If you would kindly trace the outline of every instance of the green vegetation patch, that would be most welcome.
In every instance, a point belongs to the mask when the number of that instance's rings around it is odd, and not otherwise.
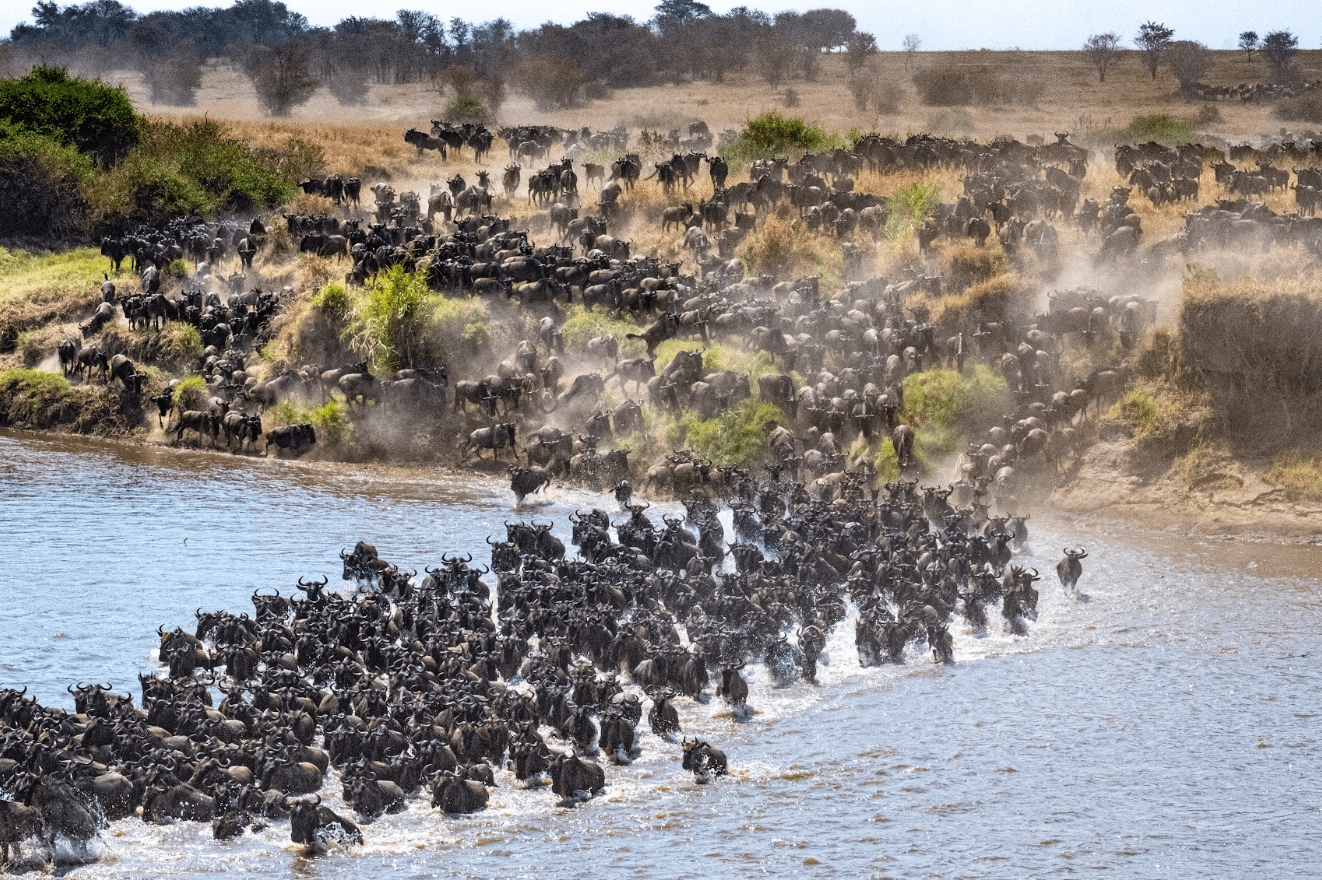
[[[141,143],[115,169],[87,180],[84,187],[93,206],[104,214],[135,213],[151,216],[186,214],[213,216],[221,212],[241,212],[276,207],[294,195],[294,178],[274,156],[253,151],[239,139],[230,135],[221,123],[207,119],[182,123],[154,120],[145,123]]]
[[[979,364],[964,372],[937,368],[910,375],[905,381],[905,400],[897,419],[915,429],[914,453],[925,472],[932,473],[963,444],[1000,420],[1000,415],[1013,406],[1003,379],[986,365]],[[872,456],[879,473],[889,480],[899,475],[891,440],[885,438],[878,446]]]
[[[340,401],[331,401],[319,407],[303,407],[294,402],[281,403],[271,411],[273,424],[293,425],[300,424],[311,424],[316,431],[318,443],[345,444],[349,442],[352,432],[352,426],[347,403]]]
[[[82,293],[95,290],[99,299],[99,287],[103,277],[102,273],[109,269],[109,261],[93,248],[78,248],[58,253],[0,247],[0,307],[11,301],[23,299],[40,290],[50,290],[62,293]]]
[[[905,233],[922,225],[932,213],[940,202],[940,187],[932,182],[919,181],[887,197],[886,203],[890,213],[884,232],[885,237],[893,242]]]
[[[110,387],[89,385],[74,387],[61,375],[18,368],[0,371],[0,427],[15,427],[34,430],[67,429],[80,433],[122,433],[132,426],[120,412],[118,396]]]
[[[1315,455],[1305,456],[1297,450],[1276,457],[1264,475],[1267,481],[1283,488],[1301,499],[1317,502],[1322,501],[1322,459]]]
[[[786,419],[782,410],[773,404],[750,398],[731,408],[717,419],[701,420],[695,412],[687,411],[672,420],[666,430],[667,440],[672,448],[691,448],[699,458],[707,459],[718,465],[735,464],[751,460],[765,449],[767,436],[772,422],[785,423]]]
[[[1157,114],[1134,118],[1124,129],[1108,129],[1097,134],[1093,139],[1099,143],[1124,143],[1139,144],[1151,141],[1167,145],[1197,141],[1197,135],[1191,122],[1164,114]]]
[[[795,158],[809,152],[815,153],[846,146],[842,138],[819,127],[813,126],[801,119],[783,116],[772,110],[748,122],[735,140],[719,151],[728,161],[741,165],[755,159],[778,157]],[[737,171],[738,167],[732,167],[731,171]]]
[[[491,318],[486,303],[480,300],[452,298],[428,289],[426,271],[407,272],[402,265],[394,265],[362,289],[334,289],[328,294],[323,291],[320,308],[339,308],[343,300],[345,332],[353,348],[369,360],[375,370],[386,371],[446,362],[457,356],[474,355],[488,343],[492,330]]]
[[[74,147],[81,152],[94,157],[101,166],[109,167],[123,159],[138,141],[144,124],[124,89],[71,76],[63,68],[40,66],[19,79],[0,80],[0,119]]]

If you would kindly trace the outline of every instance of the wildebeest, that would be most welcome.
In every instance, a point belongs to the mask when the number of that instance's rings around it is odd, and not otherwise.
[[[527,495],[539,492],[552,481],[552,475],[547,469],[535,466],[525,467],[512,466],[508,469],[511,476],[511,489],[516,498],[516,505],[520,504]]]
[[[1082,573],[1081,560],[1087,557],[1087,553],[1081,548],[1067,548],[1063,551],[1065,555],[1058,563],[1056,568],[1058,576],[1062,585],[1071,590],[1075,589],[1078,580]]]
[[[176,442],[180,441],[185,431],[194,431],[198,433],[199,444],[204,435],[210,435],[212,439],[211,445],[215,446],[220,429],[220,415],[209,411],[188,410],[181,413],[179,422],[172,430],[176,436]]]
[[[714,748],[703,740],[683,741],[683,754],[682,765],[683,769],[692,772],[700,783],[705,782],[712,776],[719,776],[728,774],[728,765],[726,755],[722,750]]]
[[[654,358],[656,354],[656,348],[662,342],[678,335],[679,327],[678,315],[671,313],[664,314],[643,330],[641,334],[630,333],[625,336],[630,339],[640,339],[644,341],[647,347],[648,356]]]
[[[324,846],[328,837],[339,837],[349,843],[362,845],[363,839],[361,830],[352,822],[339,816],[329,808],[321,805],[321,798],[318,794],[313,801],[302,799],[288,801],[291,823],[291,841],[309,847]]]
[[[552,779],[552,792],[565,798],[573,797],[579,792],[601,793],[605,786],[605,774],[599,764],[579,758],[572,753],[559,755],[552,760],[548,768],[548,772]]]
[[[892,441],[898,467],[902,470],[907,469],[913,463],[914,441],[914,431],[909,425],[899,424],[892,433]]]
[[[281,450],[290,449],[296,454],[300,452],[306,447],[316,443],[315,428],[309,424],[301,424],[271,429],[266,432],[266,443],[264,454],[269,455],[271,446],[276,445],[278,455]]]
[[[463,447],[461,458],[466,460],[471,451],[477,451],[479,459],[481,449],[490,449],[493,453],[493,460],[498,461],[500,449],[506,447],[514,448],[515,442],[516,426],[512,423],[506,422],[474,430],[470,434]]]
[[[25,839],[42,835],[45,829],[39,810],[13,801],[0,798],[0,868],[9,864],[11,844],[15,846]]]

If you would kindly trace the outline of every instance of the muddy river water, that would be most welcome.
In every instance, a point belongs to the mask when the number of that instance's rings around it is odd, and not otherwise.
[[[903,665],[861,669],[853,645],[852,615],[832,633],[816,685],[775,689],[762,669],[749,666],[751,718],[736,721],[719,700],[680,702],[683,726],[727,750],[733,775],[702,787],[680,769],[679,746],[643,733],[641,757],[626,767],[607,766],[607,793],[575,807],[560,807],[548,789],[523,789],[503,770],[487,811],[468,817],[446,817],[417,796],[405,812],[364,825],[364,846],[309,858],[290,842],[287,822],[229,844],[214,843],[207,825],[148,826],[135,818],[115,823],[89,846],[96,860],[71,870],[72,877],[178,878],[230,874],[257,878],[460,877],[743,877],[760,875],[866,877],[1048,877],[1110,870],[1115,877],[1322,877],[1322,549],[1211,543],[1129,527],[1034,520],[1026,562],[1044,571],[1039,618],[1021,638],[1001,631],[998,617],[983,637],[955,624],[955,663],[942,668],[914,652]],[[137,674],[152,671],[157,625],[193,627],[195,608],[249,611],[252,591],[325,575],[340,584],[338,551],[363,538],[405,569],[437,564],[443,551],[488,556],[484,539],[518,516],[554,517],[564,538],[575,506],[614,506],[609,498],[560,489],[531,510],[513,511],[507,486],[484,478],[281,461],[0,433],[0,686],[24,686],[44,702],[72,707],[66,685],[97,680],[138,696]],[[1078,598],[1062,593],[1052,569],[1066,543],[1089,549]]]

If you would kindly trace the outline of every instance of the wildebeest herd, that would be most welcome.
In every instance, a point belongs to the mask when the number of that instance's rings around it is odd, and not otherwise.
[[[1238,177],[1276,187],[1276,162],[1311,158],[1278,151],[1217,153],[1198,146],[1118,148],[1115,167],[1132,183],[1099,202],[1080,198],[1089,156],[1061,133],[1053,144],[1026,145],[1006,138],[982,145],[917,134],[903,141],[871,135],[845,150],[750,163],[747,180],[730,183],[727,163],[702,151],[711,133],[696,122],[687,139],[672,131],[673,154],[646,167],[615,133],[565,132],[539,125],[501,130],[513,158],[536,161],[557,145],[569,155],[530,176],[528,199],[548,212],[558,242],[538,247],[512,220],[483,212],[493,196],[485,171],[471,185],[456,173],[427,201],[379,183],[372,218],[286,215],[287,229],[303,250],[351,257],[350,283],[366,282],[391,265],[423,270],[436,290],[514,301],[535,315],[536,330],[490,372],[456,364],[419,363],[394,375],[373,375],[366,365],[306,365],[260,379],[245,368],[286,296],[245,290],[241,272],[222,282],[218,268],[228,245],[264,243],[264,227],[186,224],[105,243],[112,258],[128,254],[151,271],[178,254],[207,259],[180,294],[147,291],[160,277],[143,278],[144,293],[120,301],[129,322],[185,319],[197,325],[209,350],[202,367],[210,392],[205,411],[180,412],[170,431],[218,439],[227,418],[241,433],[226,432],[227,445],[255,440],[264,410],[291,397],[317,402],[342,394],[356,417],[375,407],[441,422],[462,459],[521,448],[528,461],[510,474],[518,498],[559,478],[605,489],[627,476],[654,493],[678,496],[720,477],[712,464],[682,449],[631,470],[627,449],[611,447],[655,412],[691,409],[706,420],[753,396],[778,405],[786,416],[763,454],[821,497],[834,497],[847,474],[871,467],[844,454],[859,436],[871,446],[888,439],[905,473],[921,458],[921,426],[900,424],[907,377],[939,363],[963,371],[968,361],[987,363],[1006,380],[1016,407],[967,453],[958,478],[1008,511],[1020,506],[1014,483],[1027,471],[1062,470],[1076,454],[1077,423],[1090,401],[1100,406],[1118,396],[1128,374],[1123,360],[1105,361],[1115,339],[1125,353],[1154,318],[1154,302],[1138,295],[1065,290],[1037,315],[1004,306],[952,312],[938,325],[929,320],[927,300],[968,284],[918,267],[868,279],[862,268],[863,246],[886,231],[891,211],[883,195],[859,191],[859,174],[950,168],[963,170],[963,194],[936,207],[915,231],[924,252],[940,237],[967,238],[982,247],[994,233],[1011,261],[1059,261],[1059,223],[1074,223],[1096,242],[1095,263],[1123,265],[1204,248],[1296,242],[1322,249],[1322,220],[1304,216],[1312,204],[1315,170],[1296,169],[1300,216],[1278,216],[1260,204],[1226,200],[1190,213],[1183,233],[1143,250],[1140,216],[1128,203],[1134,189],[1154,202],[1176,197],[1211,159],[1253,162],[1260,171]],[[733,249],[773,213],[787,211],[808,231],[840,240],[846,286],[823,292],[816,277],[747,276]],[[631,242],[610,233],[629,222],[631,192],[648,179],[687,200],[661,210],[662,227],[683,228],[682,245],[696,268],[631,253]],[[572,302],[637,322],[645,356],[620,358],[620,340],[604,335],[566,353],[559,304]],[[701,346],[715,343],[765,351],[779,370],[756,376],[704,368]],[[610,166],[582,165],[584,181],[600,190],[595,214],[584,204],[572,156],[579,145],[601,142],[623,151]],[[491,132],[434,121],[431,138],[485,155]],[[107,353],[71,340],[61,348],[61,364],[81,375],[109,369]],[[316,440],[314,428],[268,434],[266,448],[305,450]],[[350,177],[335,175],[307,183],[344,207]],[[1097,367],[1080,371],[1061,368],[1069,348],[1091,352]],[[657,346],[670,339],[692,340],[696,346],[658,365]],[[89,337],[115,315],[108,301],[83,329]],[[693,196],[704,161],[711,177],[711,197]],[[608,380],[617,380],[625,403],[604,405]],[[163,421],[173,405],[167,389],[155,396]]]
[[[682,747],[682,767],[702,783],[731,771],[723,749],[683,735],[676,700],[705,700],[712,691],[742,714],[751,694],[741,671],[748,662],[764,663],[771,687],[814,680],[828,636],[851,616],[860,664],[903,662],[928,649],[937,661],[953,660],[952,618],[980,631],[997,603],[1007,628],[1022,633],[1038,607],[1037,572],[1013,564],[1011,552],[1027,537],[1023,524],[996,517],[979,526],[904,481],[868,498],[857,486],[832,503],[812,498],[772,470],[759,479],[736,472],[721,503],[698,491],[685,502],[686,514],[652,522],[645,504],[624,503],[616,522],[601,508],[571,515],[573,554],[544,522],[509,522],[501,539],[490,538],[490,565],[447,553],[421,574],[400,570],[363,541],[341,555],[345,590],[330,590],[327,578],[300,581],[290,596],[277,589],[254,592],[252,613],[199,610],[190,630],[159,628],[161,670],[140,677],[140,699],[103,684],[71,686],[75,712],[41,705],[22,690],[0,689],[0,839],[8,850],[26,840],[87,842],[114,820],[209,822],[218,841],[288,820],[290,840],[314,848],[361,843],[373,819],[408,808],[467,814],[484,808],[499,770],[519,784],[575,801],[602,791],[610,781],[603,762],[627,763],[639,754],[638,726],[644,718],[664,744]],[[1082,551],[1068,550],[1059,577],[1072,589]],[[341,814],[323,802],[333,784],[353,816]],[[718,504],[732,506],[734,536],[725,535]]]

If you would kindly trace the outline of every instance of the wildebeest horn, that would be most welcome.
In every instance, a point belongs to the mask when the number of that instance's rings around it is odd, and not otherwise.
[[[345,551],[341,550],[339,553],[339,557],[343,560],[348,558],[349,553],[348,555]]]

